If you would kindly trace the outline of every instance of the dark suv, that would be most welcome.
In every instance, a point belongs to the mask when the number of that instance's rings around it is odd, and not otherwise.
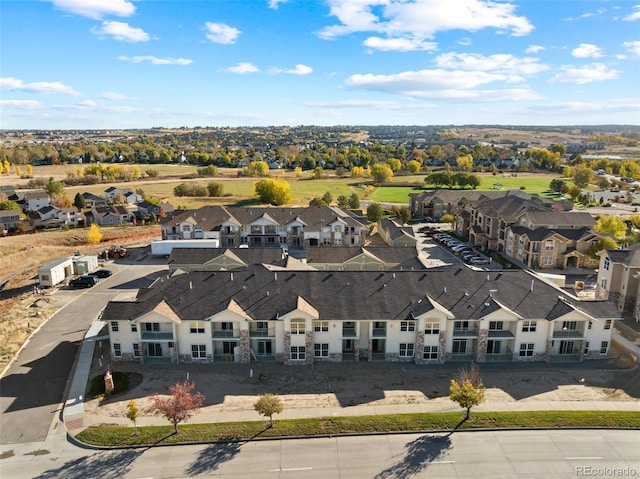
[[[69,286],[76,288],[86,288],[93,287],[98,282],[98,278],[95,276],[84,275],[74,279],[69,282]]]

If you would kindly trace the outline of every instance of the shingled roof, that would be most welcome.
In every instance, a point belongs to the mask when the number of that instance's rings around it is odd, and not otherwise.
[[[456,319],[480,319],[501,305],[515,312],[525,319],[542,319],[556,316],[558,297],[564,293],[555,287],[523,271],[495,272],[478,272],[462,266],[418,272],[414,271],[357,272],[341,271],[270,271],[262,265],[254,265],[232,272],[191,272],[161,278],[152,288],[141,291],[136,301],[110,301],[105,310],[103,320],[133,320],[151,311],[163,301],[183,320],[204,320],[226,309],[232,299],[248,316],[257,320],[271,320],[296,309],[300,297],[318,311],[320,318],[335,320],[397,320],[419,315],[433,308],[433,301],[452,313]],[[619,318],[620,314],[611,301],[581,301],[565,297],[563,304],[583,311],[597,320],[604,318]]]

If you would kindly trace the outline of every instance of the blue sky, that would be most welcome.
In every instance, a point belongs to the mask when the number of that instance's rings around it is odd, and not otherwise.
[[[539,125],[593,124],[640,124],[640,0],[626,1],[531,0],[521,1],[451,0],[57,0],[0,0],[0,127],[4,129],[56,129],[300,125],[369,125],[496,124]]]

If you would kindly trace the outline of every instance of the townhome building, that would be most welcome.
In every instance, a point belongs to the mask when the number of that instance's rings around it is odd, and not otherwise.
[[[150,288],[140,290],[136,296],[109,301],[101,318],[108,324],[112,362],[131,361],[144,364],[201,362],[205,363],[275,361],[290,365],[307,365],[317,361],[382,361],[424,364],[454,361],[577,361],[608,357],[613,324],[621,316],[611,301],[585,301],[568,295],[554,285],[524,271],[482,272],[459,266],[422,271],[274,271],[262,265],[251,265],[234,271],[176,272],[159,278]]]
[[[165,218],[160,221],[163,240],[192,239],[218,239],[221,247],[284,247],[294,249],[302,249],[312,246],[363,246],[366,232],[366,223],[353,212],[334,207],[322,206],[302,208],[280,208],[276,207],[254,208],[245,208],[218,206],[208,206],[199,209],[181,212],[170,218]]]
[[[640,321],[640,304],[638,300],[640,291],[640,243],[637,243],[626,249],[622,250],[605,250],[598,253],[599,262],[596,292],[596,298],[611,300],[621,312],[631,313],[636,321]]]
[[[414,230],[410,227],[402,226],[390,219],[384,218],[377,222],[377,230],[380,237],[391,247],[410,247],[415,249],[418,240],[415,235]]]
[[[31,192],[25,193],[22,199],[24,207],[25,212],[36,211],[50,204],[50,197],[46,192],[40,191],[38,192]]]

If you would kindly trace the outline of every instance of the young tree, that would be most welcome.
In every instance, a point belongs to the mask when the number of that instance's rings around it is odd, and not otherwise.
[[[330,192],[328,190],[322,197],[322,199],[326,204],[327,205],[331,205],[333,198]]]
[[[485,400],[485,388],[480,377],[479,367],[474,362],[469,368],[464,367],[459,370],[457,377],[451,380],[449,398],[460,405],[461,407],[466,408],[466,413],[465,420],[469,418],[471,408],[480,404]]]
[[[192,392],[195,387],[195,383],[186,381],[184,382],[175,384],[169,387],[171,397],[166,397],[155,394],[149,396],[153,403],[153,409],[163,415],[174,427],[174,433],[179,433],[178,424],[186,421],[193,416],[195,410],[199,409],[204,402],[204,395],[198,392]]]
[[[441,217],[441,222],[453,224],[453,223],[455,219],[453,215],[451,214],[446,214]]]
[[[391,168],[388,164],[384,163],[376,163],[373,167],[371,171],[375,183],[385,183],[390,181],[393,176],[393,172]]]
[[[612,238],[608,237],[601,237],[596,243],[589,247],[588,253],[592,258],[597,259],[598,257],[597,253],[604,250],[618,250],[618,244]]]
[[[82,194],[78,192],[75,196],[73,204],[79,211],[85,208],[86,206],[86,201],[82,195]]]
[[[221,182],[212,181],[207,184],[207,189],[210,197],[219,197],[223,195],[224,187],[223,183]]]
[[[411,218],[411,212],[407,206],[402,206],[397,210],[396,215],[396,217],[400,220],[403,225],[407,223],[408,223]]]
[[[100,229],[97,223],[92,223],[90,227],[89,231],[87,235],[87,242],[91,244],[99,244],[103,237],[103,234]]]
[[[358,196],[357,193],[352,193],[349,198],[348,205],[348,207],[352,209],[356,209],[360,208],[360,201]]]
[[[366,215],[369,222],[376,222],[383,218],[384,212],[382,206],[378,203],[372,203],[367,207],[367,211]]]
[[[339,195],[337,198],[337,206],[340,208],[348,208],[349,206],[349,198],[345,195]]]
[[[139,409],[138,409],[136,401],[132,400],[128,402],[126,416],[129,420],[131,420],[135,429],[136,426],[136,422],[139,415]]]
[[[273,427],[273,420],[272,418],[273,414],[280,413],[283,411],[283,405],[281,400],[276,395],[270,394],[262,395],[254,405],[254,409],[260,414],[266,417],[269,417],[270,423],[270,427]]]

